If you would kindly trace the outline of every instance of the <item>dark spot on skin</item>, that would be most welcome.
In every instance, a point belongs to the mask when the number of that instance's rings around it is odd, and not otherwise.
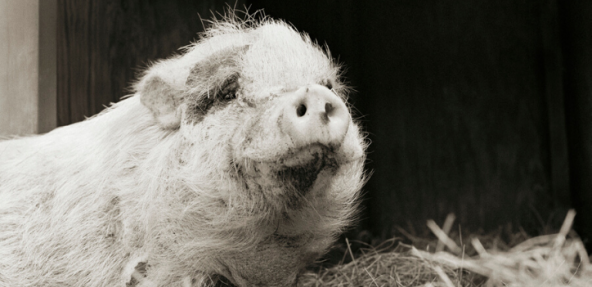
[[[128,173],[132,173],[137,169],[137,165],[135,165],[125,168],[125,172]]]
[[[195,87],[201,82],[207,82],[213,79],[215,82],[211,84],[210,90],[203,94],[198,95],[199,100],[192,104],[190,111],[194,111],[189,121],[195,123],[201,122],[207,113],[215,106],[224,106],[233,100],[237,98],[237,94],[240,88],[240,78],[239,69],[237,63],[238,57],[250,47],[246,45],[239,47],[232,47],[224,49],[209,56],[195,65],[191,70],[186,82],[186,86],[190,87]],[[216,74],[216,77],[211,76]]]
[[[205,59],[195,65],[191,70],[186,82],[186,86],[194,86],[200,81],[202,81],[210,76],[225,70],[226,69],[237,69],[237,60],[239,55],[247,51],[250,46],[246,45],[241,47],[231,47],[217,52],[209,56]]]
[[[54,192],[50,192],[52,191],[43,193],[37,197],[37,201],[38,201],[35,206],[37,207],[35,208],[43,208],[44,210],[48,210],[51,206],[53,204],[52,202],[55,196]]]
[[[210,91],[200,98],[201,99],[193,103],[189,110],[192,111],[191,119],[193,123],[198,123],[202,121],[205,116],[213,110],[219,110],[224,108],[230,104],[235,99],[239,89],[238,79],[239,75],[238,74],[234,74],[226,79],[220,88],[216,88]]]
[[[330,147],[322,147],[324,152],[315,152],[310,155],[311,159],[299,165],[290,167],[285,167],[284,162],[285,158],[280,158],[273,162],[268,163],[264,162],[243,165],[232,160],[229,162],[231,174],[243,187],[249,200],[256,200],[256,202],[269,202],[273,204],[279,204],[288,209],[297,209],[301,207],[305,204],[305,197],[317,181],[321,172],[328,175],[334,174],[339,165],[334,157],[334,149]],[[257,167],[262,164],[271,166],[271,174],[260,174]],[[287,156],[288,158],[299,151],[292,151]],[[266,204],[260,207],[265,208]]]
[[[286,184],[286,186],[290,187],[301,195],[305,195],[312,186],[316,180],[319,173],[324,167],[325,163],[321,154],[315,154],[314,159],[303,165],[298,166],[294,167],[289,167],[278,171],[277,176],[278,179]]]
[[[254,102],[248,99],[244,98],[243,99],[242,97],[241,102],[245,104],[249,107],[252,108],[256,108],[256,106]]]
[[[281,127],[281,124],[283,120],[283,113],[281,113],[278,117],[276,121],[276,125],[279,127]]]
[[[253,194],[257,194],[261,196],[265,196],[261,192],[263,188],[261,186],[253,176],[244,173],[245,167],[238,164],[239,163],[234,163],[234,167],[236,171],[236,176],[239,182],[240,182],[244,185],[244,189],[247,193],[249,200],[253,200]]]
[[[130,281],[126,283],[126,287],[133,287],[137,286],[140,282],[133,277],[131,277]]]
[[[148,264],[145,262],[139,262],[137,266],[135,268],[138,272],[146,277],[147,270]]]
[[[120,202],[120,198],[117,196],[115,196],[111,199],[110,204],[112,207],[116,207],[118,210],[118,207]]]
[[[114,196],[104,208],[104,214],[106,215],[107,223],[106,229],[104,235],[107,243],[111,245],[115,243],[118,239],[121,233],[122,228],[122,224],[119,219],[120,213],[120,199],[118,196]]]
[[[205,98],[198,102],[192,103],[189,107],[189,111],[191,111],[190,116],[190,121],[194,123],[198,123],[201,122],[213,104],[214,99],[212,98],[205,97]]]
[[[144,278],[147,277],[147,270],[149,267],[149,265],[145,262],[140,262],[136,265],[135,270],[139,272]],[[137,286],[140,282],[135,278],[132,276],[129,282],[126,283],[126,287],[133,287]]]
[[[304,195],[310,188],[313,184],[317,177],[318,173],[314,170],[315,168],[311,165],[306,165],[293,168],[288,168],[278,171],[278,178],[292,186],[295,190]]]

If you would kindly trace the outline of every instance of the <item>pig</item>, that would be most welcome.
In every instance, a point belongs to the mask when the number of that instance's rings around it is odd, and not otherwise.
[[[344,229],[355,219],[361,189],[366,178],[364,167],[366,144],[364,133],[352,117],[340,65],[333,60],[328,50],[283,21],[249,15],[240,18],[232,14],[213,21],[197,41],[182,49],[178,54],[150,65],[134,84],[134,93],[85,121],[58,128],[46,134],[0,141],[0,286],[210,286],[226,283],[238,286],[296,286],[306,266],[324,254]]]

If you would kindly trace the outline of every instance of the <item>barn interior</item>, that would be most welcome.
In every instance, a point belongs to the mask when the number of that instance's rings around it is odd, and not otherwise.
[[[426,223],[430,219],[442,226],[450,213],[455,215],[454,229],[460,234],[521,233],[536,236],[558,231],[570,209],[577,211],[573,228],[590,253],[592,246],[592,31],[592,2],[547,0],[425,1],[338,1],[204,0],[144,1],[139,0],[115,1],[44,0],[40,1],[0,2],[1,27],[34,19],[36,24],[31,26],[21,25],[21,33],[0,33],[1,60],[10,65],[0,76],[0,135],[43,133],[55,128],[84,120],[127,95],[140,70],[152,61],[169,56],[198,38],[206,19],[230,6],[249,11],[264,9],[266,15],[285,20],[329,48],[334,58],[345,66],[344,78],[354,90],[349,96],[354,116],[366,131],[370,143],[366,168],[371,175],[364,189],[360,220],[343,236],[371,244],[394,238],[435,237]],[[29,52],[37,61],[22,63],[11,60],[19,45],[34,46]],[[4,96],[19,90],[18,83],[31,88],[30,95],[17,98]],[[26,66],[27,81],[15,82],[16,73],[10,70]],[[32,41],[5,41],[1,39],[23,39],[30,36]]]

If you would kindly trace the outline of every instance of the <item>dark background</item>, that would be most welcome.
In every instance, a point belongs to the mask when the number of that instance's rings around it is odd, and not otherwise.
[[[308,1],[240,0],[236,7],[250,6],[250,12],[264,8],[267,15],[286,20],[321,43],[327,43],[335,57],[347,67],[346,78],[356,91],[350,99],[356,108],[355,115],[369,133],[370,144],[367,167],[373,174],[365,189],[363,218],[355,231],[369,230],[377,237],[387,238],[397,235],[397,225],[406,229],[423,230],[427,219],[435,219],[440,225],[448,213],[454,213],[463,229],[488,232],[504,225],[536,235],[548,227],[559,228],[569,207],[577,210],[576,229],[590,248],[592,225],[592,1],[524,0],[472,0]],[[129,88],[139,71],[152,61],[169,56],[191,42],[203,28],[200,18],[209,19],[212,11],[224,11],[225,1],[152,0],[92,1],[60,0],[58,6],[58,125],[67,125],[93,115],[130,92]]]

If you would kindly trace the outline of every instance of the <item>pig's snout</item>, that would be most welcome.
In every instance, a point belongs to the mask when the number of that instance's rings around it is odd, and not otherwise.
[[[282,131],[290,137],[296,146],[303,146],[318,143],[331,147],[337,147],[341,145],[349,127],[350,119],[349,112],[344,102],[330,90],[323,86],[317,85],[300,88],[289,98],[283,111],[282,118],[280,125]]]

